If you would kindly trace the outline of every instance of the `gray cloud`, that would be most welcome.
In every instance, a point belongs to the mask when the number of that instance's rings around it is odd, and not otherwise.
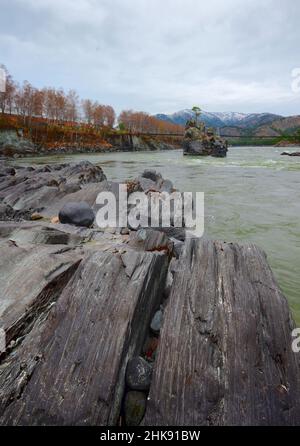
[[[285,114],[298,114],[300,98],[291,88],[291,69],[300,66],[300,56],[298,48],[300,33],[299,23],[300,3],[293,0],[225,0],[212,0],[205,2],[198,0],[82,0],[0,0],[0,62],[4,63],[18,81],[25,79],[40,87],[46,85],[76,89],[81,97],[89,97],[114,106],[118,111],[124,108],[130,108],[152,112],[171,112],[197,104],[210,111],[270,111]]]

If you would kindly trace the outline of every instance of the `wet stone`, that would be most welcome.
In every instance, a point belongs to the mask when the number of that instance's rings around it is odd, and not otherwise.
[[[133,357],[129,362],[127,366],[126,375],[126,382],[127,386],[133,390],[148,390],[150,387],[152,371],[152,366],[146,361],[140,357]]]
[[[156,334],[159,334],[162,324],[163,317],[163,313],[161,309],[155,313],[155,314],[151,322],[150,327],[152,331]]]
[[[62,208],[59,213],[59,222],[66,224],[72,224],[78,226],[90,227],[93,223],[95,217],[94,212],[87,202],[70,202],[65,204]]]
[[[145,413],[146,405],[147,398],[145,393],[138,391],[131,391],[126,394],[124,405],[125,421],[126,426],[136,426],[140,424],[143,418]]]

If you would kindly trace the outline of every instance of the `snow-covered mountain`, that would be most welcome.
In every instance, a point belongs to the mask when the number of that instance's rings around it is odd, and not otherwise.
[[[270,123],[278,119],[282,118],[282,116],[269,113],[256,113],[250,114],[234,112],[210,112],[202,111],[200,119],[208,126],[218,128],[229,126],[235,126],[243,128],[251,128]],[[167,115],[168,114],[160,114],[154,115],[159,119],[178,124],[185,125],[187,120],[194,118],[193,110],[187,109]]]

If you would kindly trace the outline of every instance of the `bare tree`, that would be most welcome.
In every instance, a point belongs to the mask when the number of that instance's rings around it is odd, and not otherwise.
[[[12,77],[9,73],[7,69],[4,65],[1,65],[0,68],[4,69],[6,79],[5,82],[5,90],[2,92],[0,92],[0,108],[3,115],[6,112],[12,115],[14,103],[14,98],[16,91],[16,85]]]
[[[66,97],[66,113],[65,118],[67,121],[76,122],[79,116],[79,112],[78,108],[79,98],[75,90],[69,90],[69,91]]]
[[[92,101],[89,99],[85,99],[84,101],[83,99],[81,104],[83,112],[84,118],[87,123],[87,124],[91,124],[93,120],[94,109],[94,105]]]

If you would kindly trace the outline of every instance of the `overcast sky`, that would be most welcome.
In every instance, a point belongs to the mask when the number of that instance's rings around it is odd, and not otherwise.
[[[0,63],[4,63],[17,81],[27,80],[37,87],[50,86],[76,89],[82,98],[96,99],[102,103],[113,105],[117,111],[124,109],[144,110],[151,113],[164,112],[174,112],[197,104],[207,111],[273,112],[287,115],[300,113],[300,93],[294,93],[291,88],[291,70],[300,66],[300,0],[0,0]]]

